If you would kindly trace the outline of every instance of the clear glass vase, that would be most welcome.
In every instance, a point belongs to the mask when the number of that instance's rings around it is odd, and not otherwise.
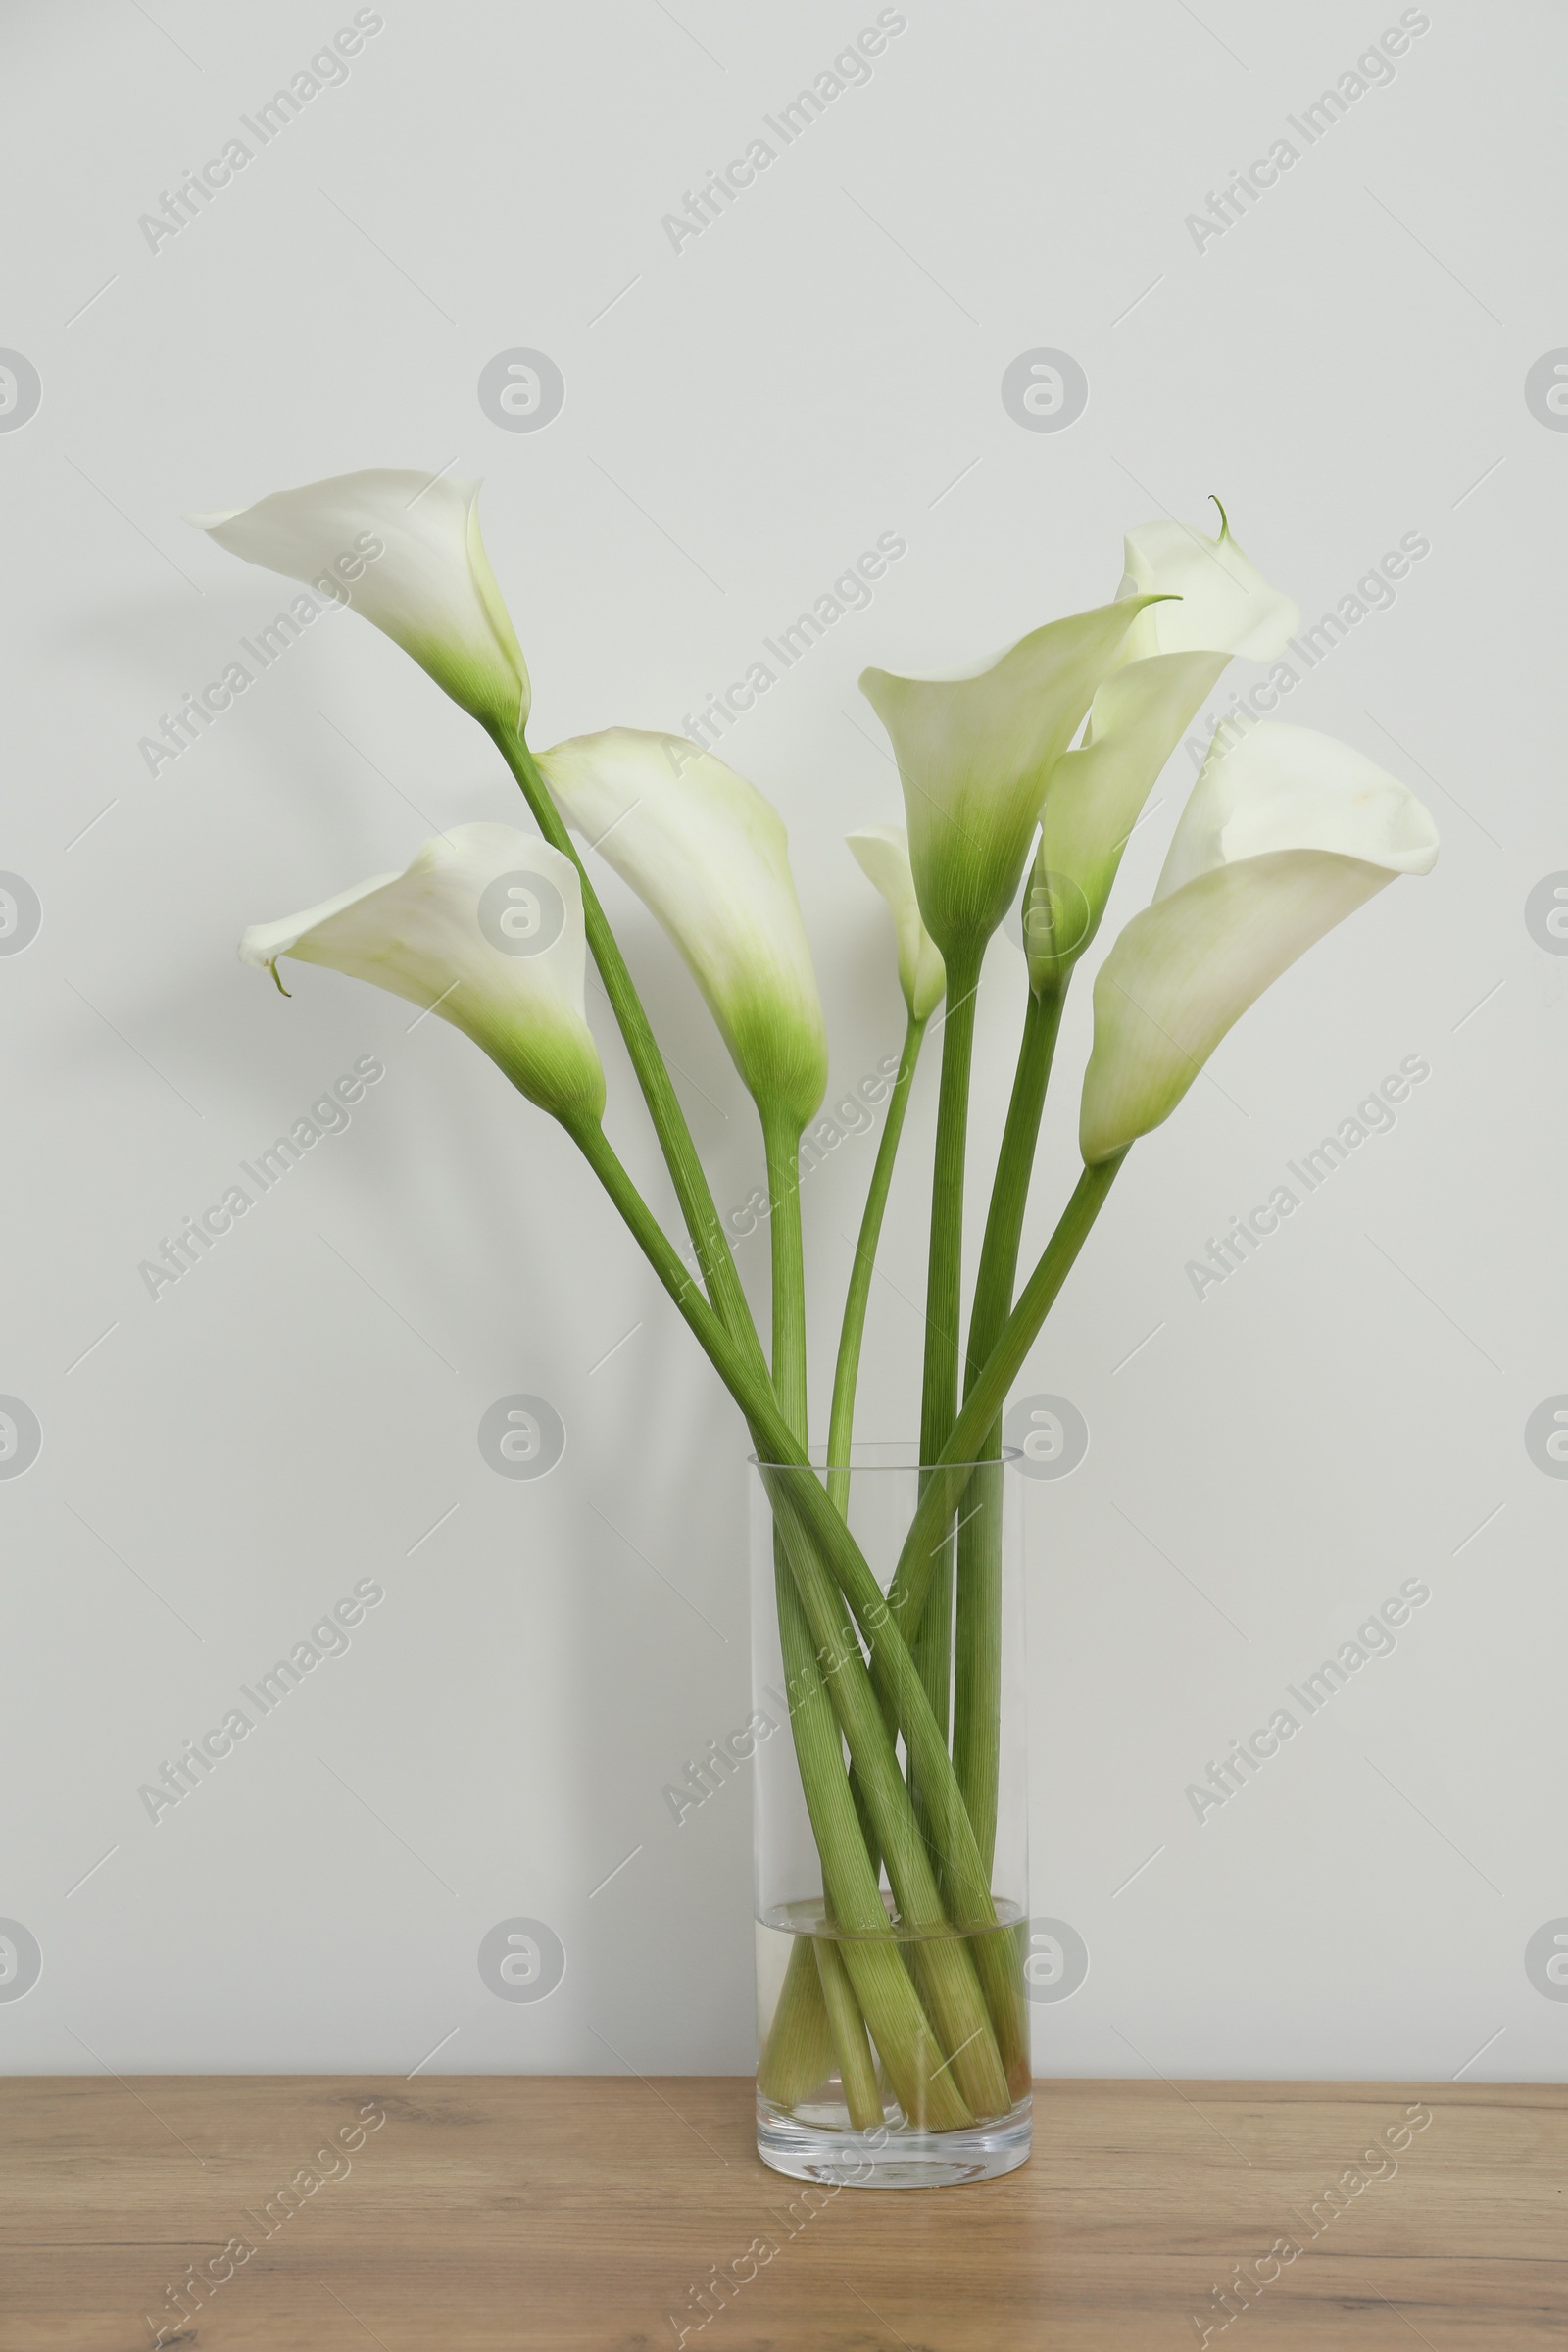
[[[951,2185],[998,2176],[1026,2162],[1031,2143],[1028,2010],[1024,1973],[1028,1913],[1025,1645],[1019,1500],[1009,1456],[964,1467],[934,1489],[914,1446],[856,1446],[847,1472],[754,1463],[751,1521],[759,2153],[773,2170],[809,2180],[882,2188]]]

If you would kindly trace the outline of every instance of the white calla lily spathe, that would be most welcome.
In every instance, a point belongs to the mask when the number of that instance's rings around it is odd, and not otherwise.
[[[1430,813],[1408,789],[1350,747],[1312,731],[1268,721],[1236,740],[1222,727],[1180,820],[1152,903],[1120,933],[1096,979],[1094,1044],[1083,1091],[1079,1143],[1087,1165],[1104,1162],[1168,1116],[1232,1025],[1270,984],[1330,929],[1401,874],[1425,874],[1437,860],[1438,836]]]
[[[250,508],[187,516],[228,551],[350,605],[408,652],[455,701],[483,722],[516,734],[526,721],[531,698],[527,667],[480,537],[477,514],[478,483],[438,479],[416,472],[375,468],[266,496]]]
[[[1297,605],[1267,584],[1233,539],[1221,508],[1222,532],[1213,539],[1171,520],[1146,524],[1126,535],[1122,596],[1156,594],[1128,628],[1116,666],[1096,693],[1083,745],[1065,754],[1054,770],[1042,819],[1042,861],[1061,916],[1050,947],[1030,961],[1032,986],[1060,975],[1094,938],[1129,837],[1167,760],[1234,656],[1262,662],[1276,659],[1300,622]]]
[[[604,1107],[606,1078],[585,1015],[585,939],[579,876],[571,860],[531,835],[507,825],[482,823],[459,827],[426,843],[404,872],[378,875],[297,915],[247,928],[238,947],[242,961],[274,972],[279,956],[329,966],[433,1010],[475,1042],[525,1096],[576,1133],[597,1124]]]
[[[941,1000],[946,985],[943,957],[921,920],[905,828],[877,824],[847,835],[847,843],[861,869],[886,902],[895,925],[900,985],[911,1019],[923,1023]]]
[[[1048,624],[1030,634],[978,675],[921,680],[868,668],[858,681],[893,742],[904,790],[911,866],[922,918],[952,972],[974,962],[1014,898],[1054,766],[1076,731],[1145,600],[1119,602]]]
[[[1270,587],[1231,535],[1225,510],[1220,506],[1221,531],[1212,538],[1171,517],[1139,526],[1124,535],[1124,573],[1118,596],[1180,600],[1148,605],[1134,621],[1121,647],[1120,662],[1125,664],[1158,655],[1217,651],[1261,662],[1274,661],[1300,624],[1298,608],[1287,595]]]
[[[690,740],[650,730],[614,728],[562,742],[539,756],[538,763],[562,815],[615,869],[654,913],[686,961],[727,1044],[740,1075],[766,1117],[776,1111],[802,1129],[819,1105],[827,1083],[827,1042],[821,1004],[789,859],[787,831],[776,810],[758,789]]]

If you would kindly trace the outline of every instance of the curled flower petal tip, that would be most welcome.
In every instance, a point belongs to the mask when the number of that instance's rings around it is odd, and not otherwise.
[[[1222,529],[1214,538],[1173,518],[1160,518],[1126,533],[1121,596],[1164,594],[1164,600],[1141,612],[1129,630],[1120,658],[1127,662],[1158,654],[1205,652],[1268,662],[1276,660],[1300,624],[1299,609],[1289,596],[1269,585],[1231,534],[1224,509],[1216,499]]]

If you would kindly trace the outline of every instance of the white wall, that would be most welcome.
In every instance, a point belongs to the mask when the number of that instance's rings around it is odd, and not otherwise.
[[[3,340],[38,368],[42,408],[0,445],[6,503],[7,804],[0,861],[37,891],[42,930],[1,967],[7,1245],[0,1386],[37,1413],[42,1454],[1,1490],[7,1832],[0,1910],[37,1937],[44,1973],[0,2014],[0,2068],[415,2068],[746,2070],[751,2062],[748,1813],[734,1790],[675,1829],[660,1789],[746,1710],[742,1429],[566,1147],[453,1031],[333,975],[303,973],[290,1004],[233,958],[237,930],[404,860],[434,827],[516,810],[490,747],[383,638],[332,614],[156,778],[137,744],[278,608],[277,584],[220,554],[179,516],[366,464],[484,472],[486,537],[535,672],[536,743],[611,721],[676,726],[884,531],[908,540],[883,583],[733,729],[729,753],[785,809],[831,1020],[834,1100],[899,1040],[883,924],[839,837],[899,808],[859,667],[956,664],[1115,589],[1123,526],[1223,496],[1242,543],[1315,616],[1409,532],[1431,552],[1292,696],[1289,716],[1347,736],[1428,797],[1446,837],[1436,875],[1393,890],[1277,986],[1128,1170],[1022,1385],[1071,1396],[1093,1436],[1072,1478],[1030,1488],[1036,1911],[1071,1922],[1092,1955],[1083,1988],[1038,2017],[1044,2072],[1441,2077],[1554,2077],[1568,2018],[1526,1975],[1528,1939],[1566,1913],[1560,1773],[1565,1488],[1527,1455],[1526,1416],[1568,1385],[1561,1211],[1565,965],[1526,929],[1527,894],[1568,863],[1560,745],[1562,439],[1525,405],[1526,369],[1560,343],[1559,12],[1450,6],[1242,220],[1199,250],[1185,218],[1399,19],[1399,8],[1143,1],[1115,10],[908,0],[906,30],[714,226],[673,251],[661,218],[878,15],[865,6],[384,4],[384,29],[192,223],[151,252],[137,220],[354,15],[350,5],[7,11],[3,170],[14,233]],[[761,1176],[749,1106],[672,953],[611,887],[723,1205]],[[386,1065],[353,1116],[174,1288],[151,1299],[137,1264],[362,1054]],[[362,1578],[386,1592],[353,1639],[175,1810],[149,1821],[137,1788]],[[1242,1272],[1199,1301],[1184,1265],[1408,1054],[1432,1075]],[[1183,1791],[1409,1577],[1432,1598],[1251,1786],[1200,1824]],[[808,1188],[818,1401],[871,1146],[852,1139]],[[475,1445],[484,1408],[518,1390],[553,1401],[569,1444],[545,1481],[501,1480]],[[865,1435],[910,1430],[919,1318],[879,1285],[864,1394]],[[974,1152],[995,1149],[1020,1009],[1021,958],[1002,943],[983,993]],[[1006,365],[1040,345],[1077,357],[1091,400],[1070,431],[1024,432],[999,397]],[[485,362],[524,345],[559,363],[566,405],[538,434],[498,430],[474,394]],[[503,2003],[475,1965],[482,1936],[518,1915],[553,1928],[568,1967],[547,2002]],[[1071,1179],[1089,987],[1075,990],[1028,1239],[1038,1247]],[[923,1074],[884,1262],[917,1296],[934,1067]],[[1191,771],[1179,752],[1128,857],[1116,906],[1142,903]],[[617,1136],[653,1178],[623,1056],[607,1041]]]

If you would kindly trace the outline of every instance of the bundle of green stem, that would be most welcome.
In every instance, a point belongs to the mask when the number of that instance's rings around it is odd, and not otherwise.
[[[930,1249],[919,1504],[885,1594],[847,1526],[855,1399],[871,1276],[927,1015],[911,1010],[869,1186],[844,1315],[824,1470],[808,1458],[805,1274],[799,1192],[799,1124],[763,1109],[771,1235],[772,1350],[767,1364],[697,1153],[621,955],[584,871],[585,931],[665,1152],[703,1275],[704,1297],[596,1122],[583,1122],[576,1139],[748,1420],[775,1519],[775,1593],[795,1752],[821,1869],[827,1932],[796,1939],[760,2073],[764,2096],[792,2108],[836,2071],[856,2130],[884,2122],[884,2082],[913,2127],[946,2131],[1004,2115],[1030,2086],[1027,2016],[1016,1929],[1000,1920],[991,1886],[1001,1731],[1001,1518],[999,1483],[1002,1403],[1112,1183],[1120,1157],[1086,1171],[1016,1305],[1013,1296],[1023,1216],[1064,983],[1030,996],[1009,1117],[994,1184],[959,1392],[959,1294],[963,1174],[978,966],[960,974],[944,1022]],[[524,746],[497,735],[548,841],[576,855]]]

